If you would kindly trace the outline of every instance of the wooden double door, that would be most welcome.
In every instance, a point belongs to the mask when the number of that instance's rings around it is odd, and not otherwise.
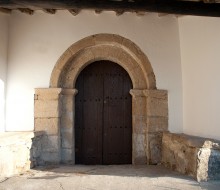
[[[80,74],[76,82],[76,89],[78,89],[78,93],[75,100],[76,109],[75,112],[75,164],[131,164],[132,160],[132,115],[131,96],[129,92],[132,87],[132,83],[128,74],[122,67],[115,63],[108,61],[97,61],[86,67]]]

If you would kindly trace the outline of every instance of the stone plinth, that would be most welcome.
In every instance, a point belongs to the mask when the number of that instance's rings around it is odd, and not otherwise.
[[[144,90],[144,93],[146,97],[146,119],[147,131],[148,141],[147,145],[148,159],[148,163],[151,164],[156,164],[161,163],[162,136],[162,132],[168,131],[168,94],[166,90]]]
[[[62,89],[60,88],[49,88],[45,89],[35,89],[35,107],[34,111],[35,127],[35,131],[43,131],[46,133],[45,134],[40,141],[42,148],[40,154],[37,161],[38,165],[52,164],[56,164],[60,163],[61,157],[61,153],[60,146],[61,148],[60,127],[62,110],[61,107],[62,107],[61,94]]]
[[[204,181],[216,179],[220,179],[220,141],[198,137],[181,134],[163,133],[162,150],[162,161],[164,165],[168,167],[181,173],[189,175],[193,177],[199,181]]]

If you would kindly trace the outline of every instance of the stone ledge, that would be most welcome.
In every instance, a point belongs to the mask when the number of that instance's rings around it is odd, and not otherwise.
[[[219,149],[220,142],[216,140],[182,134],[173,134],[168,132],[164,132],[162,140],[162,163],[166,166],[181,173],[189,175],[193,177],[199,181],[203,181],[220,179],[220,147]]]
[[[25,172],[35,165],[33,163],[33,144],[35,143],[36,139],[40,138],[43,136],[44,132],[38,131],[40,132],[10,132],[0,133],[0,177],[7,177]]]
[[[1,132],[0,135],[0,148],[3,147],[12,145],[16,145],[23,144],[27,141],[28,141],[33,138],[39,136],[43,135],[46,132],[40,131],[36,131],[38,132]]]

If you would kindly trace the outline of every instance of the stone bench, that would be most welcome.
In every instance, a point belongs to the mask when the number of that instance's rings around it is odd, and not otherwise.
[[[7,177],[25,172],[35,165],[33,155],[34,154],[36,155],[41,150],[34,150],[37,149],[33,145],[34,143],[38,143],[39,139],[44,134],[41,132],[6,132],[4,133],[0,133],[0,178],[3,177]]]
[[[220,141],[193,136],[182,134],[174,134],[167,132],[163,134],[162,143],[162,162],[165,166],[181,173],[189,175],[193,177],[198,181],[216,180],[220,179]]]

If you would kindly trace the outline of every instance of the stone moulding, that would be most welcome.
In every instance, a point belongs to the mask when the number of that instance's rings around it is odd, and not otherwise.
[[[43,140],[47,145],[42,152],[42,156],[41,163],[75,163],[75,135],[74,130],[75,118],[75,96],[77,93],[77,89],[75,89],[75,83],[79,74],[86,66],[95,61],[102,60],[107,60],[112,61],[122,66],[128,73],[132,81],[133,87],[130,92],[132,99],[132,164],[155,164],[160,163],[161,159],[162,136],[162,132],[168,130],[168,103],[167,90],[156,90],[156,82],[152,67],[146,55],[141,51],[139,47],[129,40],[120,36],[112,34],[99,34],[87,37],[75,43],[65,51],[56,64],[52,72],[50,82],[50,88],[46,89],[35,89],[35,131],[44,129],[47,137]],[[53,157],[51,159],[50,152]]]

